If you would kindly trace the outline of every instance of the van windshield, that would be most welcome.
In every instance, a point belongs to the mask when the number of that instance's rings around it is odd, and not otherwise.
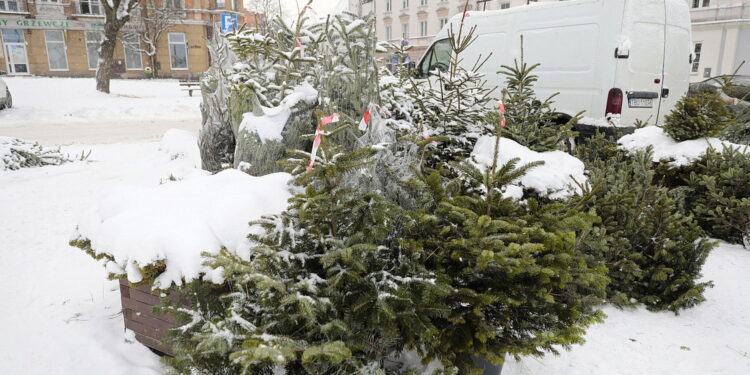
[[[427,77],[430,72],[436,69],[443,71],[446,71],[450,65],[451,51],[451,47],[449,39],[441,39],[443,40],[436,41],[427,52],[421,62],[419,68],[419,73],[420,77]]]

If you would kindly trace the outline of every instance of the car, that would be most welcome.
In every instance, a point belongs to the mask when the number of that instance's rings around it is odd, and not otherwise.
[[[1,77],[7,73],[0,70],[0,109],[12,108],[12,96],[6,83]]]
[[[580,0],[542,3],[500,10],[468,12],[466,17],[459,13],[447,22],[417,65],[417,78],[429,79],[435,69],[442,70],[450,64],[450,32],[459,30],[465,22],[464,30],[474,29],[474,43],[467,47],[459,63],[469,70],[481,60],[478,72],[483,74],[489,87],[505,87],[505,76],[497,73],[503,65],[510,66],[523,54],[527,63],[541,65],[533,72],[539,77],[534,89],[542,99],[558,93],[554,100],[556,109],[563,115],[573,115],[584,109],[587,118],[611,120],[619,117],[621,126],[632,126],[640,120],[652,125],[661,125],[666,115],[688,91],[690,64],[692,60],[690,12],[685,0]]]

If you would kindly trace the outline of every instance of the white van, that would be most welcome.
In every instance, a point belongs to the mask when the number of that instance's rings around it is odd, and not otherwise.
[[[691,26],[688,6],[684,0],[571,0],[558,2],[539,3],[502,10],[469,12],[464,20],[464,31],[476,25],[476,41],[463,53],[461,65],[470,70],[478,59],[491,55],[479,71],[484,74],[489,86],[505,87],[505,77],[497,73],[501,65],[511,65],[521,54],[521,36],[523,36],[524,58],[529,65],[540,63],[534,73],[540,77],[535,88],[538,97],[545,98],[559,91],[554,105],[562,114],[573,115],[583,110],[590,120],[620,118],[621,126],[630,126],[637,120],[648,121],[649,125],[662,124],[665,116],[673,109],[676,102],[687,93],[691,60]],[[449,64],[450,50],[448,29],[452,28],[457,33],[463,15],[459,14],[451,18],[440,32],[417,66],[418,75],[426,78],[431,71]]]

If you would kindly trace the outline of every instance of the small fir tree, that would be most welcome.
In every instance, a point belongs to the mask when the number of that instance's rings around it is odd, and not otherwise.
[[[587,252],[592,256],[604,259],[609,270],[610,283],[607,292],[609,300],[618,305],[631,305],[635,302],[643,303],[650,310],[670,310],[675,312],[695,305],[704,300],[702,292],[712,284],[698,282],[701,267],[714,244],[703,238],[696,222],[691,216],[684,214],[680,203],[683,199],[676,193],[655,184],[650,152],[642,152],[629,157],[615,148],[614,142],[599,135],[592,143],[580,147],[578,153],[586,162],[592,188],[573,201],[576,206],[594,210],[601,219],[601,229],[586,239]]]
[[[565,141],[576,136],[573,127],[578,119],[578,115],[567,119],[553,109],[554,98],[557,94],[551,96],[544,100],[537,99],[532,86],[538,81],[538,76],[532,73],[540,64],[529,65],[524,59],[522,51],[520,60],[514,60],[514,66],[503,66],[498,73],[506,76],[507,87],[503,92],[503,101],[507,110],[506,116],[507,126],[503,135],[535,151],[546,151],[564,149]]]
[[[732,118],[731,114],[717,95],[708,93],[703,93],[693,96],[687,96],[681,99],[676,105],[674,110],[666,116],[664,127],[664,131],[671,137],[677,141],[682,141],[706,137],[711,137],[717,135],[726,127],[732,123]]]

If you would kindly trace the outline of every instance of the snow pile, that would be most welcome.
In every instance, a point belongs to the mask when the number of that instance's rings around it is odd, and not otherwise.
[[[197,170],[180,181],[167,183],[156,187],[117,189],[84,213],[78,225],[76,238],[91,240],[91,249],[111,255],[115,261],[106,261],[106,270],[118,274],[126,274],[130,282],[140,282],[142,278],[139,268],[160,261],[166,262],[166,270],[156,278],[154,285],[158,288],[167,288],[173,283],[177,284],[197,278],[205,272],[205,280],[221,283],[221,270],[212,270],[203,264],[202,252],[217,253],[223,247],[245,258],[250,254],[251,243],[246,237],[252,228],[247,223],[264,215],[280,213],[287,207],[287,200],[291,195],[286,185],[292,176],[283,172],[259,177],[251,176],[237,170],[229,169],[212,176]]]
[[[664,132],[662,128],[655,126],[648,126],[637,130],[632,134],[621,137],[618,141],[620,148],[631,153],[646,149],[650,146],[654,147],[652,159],[655,163],[664,160],[671,160],[670,164],[677,166],[688,165],[712,148],[719,151],[726,147],[740,148],[746,152],[750,152],[749,147],[714,138],[706,138],[677,142]]]
[[[536,152],[525,147],[510,139],[500,138],[498,168],[514,158],[519,158],[518,167],[532,162],[543,161],[544,164],[531,169],[506,189],[503,195],[517,199],[521,199],[524,189],[531,189],[550,199],[563,199],[580,192],[580,188],[577,183],[585,183],[587,179],[584,173],[585,169],[583,162],[569,154],[559,151]],[[495,137],[485,136],[479,138],[471,154],[472,160],[479,169],[486,169],[492,166],[495,149]]]
[[[66,156],[62,155],[59,148],[52,149],[43,147],[38,143],[17,138],[0,136],[0,171],[7,170],[16,170],[21,168],[48,165],[58,165],[70,160]]]
[[[183,158],[190,162],[196,167],[200,167],[201,163],[200,152],[198,146],[197,138],[195,134],[189,131],[177,129],[169,129],[164,135],[159,146],[159,150],[167,153],[173,159]]]
[[[239,128],[250,133],[256,133],[259,137],[262,144],[269,140],[274,140],[279,141],[283,138],[281,134],[292,112],[292,108],[301,101],[310,102],[317,100],[318,92],[308,82],[304,82],[294,88],[293,92],[283,99],[279,106],[270,108],[260,106],[258,111],[244,113],[243,118]]]

